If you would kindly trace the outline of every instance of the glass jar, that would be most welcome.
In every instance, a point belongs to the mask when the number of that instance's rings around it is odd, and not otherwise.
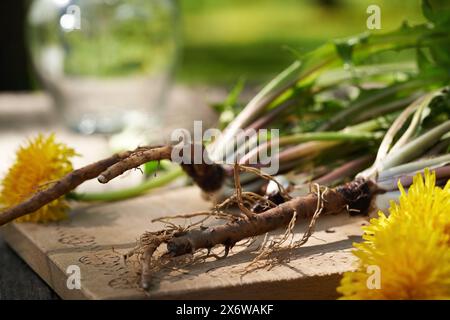
[[[165,99],[177,59],[178,37],[177,0],[33,0],[28,17],[28,37],[32,60],[40,80],[53,97],[57,107],[66,123],[72,128],[87,135],[96,132],[105,133],[118,132],[128,125],[144,124],[149,126],[160,124]]]

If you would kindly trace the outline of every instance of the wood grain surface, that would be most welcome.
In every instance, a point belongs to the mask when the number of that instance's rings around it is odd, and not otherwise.
[[[244,275],[244,269],[255,256],[255,250],[261,241],[261,237],[249,248],[235,248],[228,258],[217,261],[213,259],[193,266],[183,267],[179,270],[164,271],[155,275],[153,287],[147,294],[138,288],[135,270],[132,265],[123,263],[122,255],[135,246],[138,237],[147,230],[157,230],[163,226],[159,223],[150,223],[151,219],[161,216],[207,209],[210,204],[201,199],[199,190],[195,187],[174,190],[123,202],[98,205],[82,205],[73,210],[70,220],[52,224],[14,223],[3,229],[3,237],[33,269],[64,299],[141,299],[145,298],[162,299],[244,299],[272,299],[293,298],[297,299],[336,298],[335,290],[342,272],[351,270],[354,259],[350,252],[351,244],[360,234],[360,227],[366,220],[359,218],[349,218],[347,214],[322,218],[317,227],[317,231],[304,248],[293,249],[288,259],[270,269],[259,269]],[[81,273],[81,290],[70,290],[67,286],[67,268],[71,265],[79,266]],[[300,237],[305,227],[301,222],[295,229],[296,237]]]
[[[171,214],[186,213],[209,208],[209,204],[202,199],[196,187],[162,191],[140,198],[109,204],[72,205],[73,209],[69,220],[52,224],[13,223],[0,228],[3,238],[44,281],[61,297],[67,299],[160,299],[179,298],[188,299],[203,298],[207,299],[232,298],[262,299],[303,298],[307,299],[324,298],[336,299],[336,288],[342,272],[352,269],[354,258],[350,253],[352,242],[360,240],[361,231],[360,226],[367,221],[360,218],[349,218],[347,214],[319,219],[316,232],[305,247],[292,250],[289,259],[269,270],[260,269],[243,276],[243,270],[255,256],[255,250],[262,240],[262,236],[248,249],[236,247],[226,260],[211,261],[173,271],[165,271],[156,275],[153,288],[147,294],[139,289],[136,283],[136,273],[132,266],[123,262],[122,255],[135,245],[138,238],[144,231],[160,229],[162,224],[152,224],[150,219]],[[57,139],[75,148],[83,156],[73,159],[76,168],[111,154],[109,140],[103,136],[81,136],[64,129],[54,116],[48,96],[40,94],[2,94],[0,100],[0,174],[1,176],[14,161],[14,151],[30,137],[40,132],[45,133],[56,132]],[[38,279],[10,249],[2,244],[0,258],[8,261],[0,269],[0,298],[55,298],[54,293]],[[205,102],[197,97],[213,94],[208,89],[199,94],[179,87],[173,95],[168,112],[174,116],[169,122],[188,128],[194,121],[212,117]],[[105,185],[100,185],[95,180],[82,185],[79,191],[91,191],[112,190],[136,184],[142,177],[137,169]],[[79,266],[81,271],[81,290],[71,290],[67,288],[67,268],[72,265]],[[297,238],[301,236],[306,224],[299,224],[295,229]],[[285,232],[279,229],[278,234]]]

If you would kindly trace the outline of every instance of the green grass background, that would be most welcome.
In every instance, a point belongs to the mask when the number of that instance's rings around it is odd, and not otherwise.
[[[325,41],[366,31],[367,7],[371,4],[378,4],[381,9],[381,33],[397,28],[405,20],[411,23],[423,22],[420,0],[335,0],[335,5],[329,6],[323,5],[317,0],[180,0],[182,40],[181,62],[177,74],[177,81],[188,83],[204,83],[229,86],[236,82],[239,77],[244,77],[248,83],[261,84],[295,60],[295,56],[291,49],[302,52],[313,49]]]

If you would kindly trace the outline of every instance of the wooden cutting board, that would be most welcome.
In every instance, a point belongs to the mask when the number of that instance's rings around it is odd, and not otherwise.
[[[361,226],[367,222],[362,218],[350,218],[347,214],[331,217],[322,217],[316,227],[317,231],[305,246],[292,251],[289,261],[285,261],[269,270],[260,269],[244,275],[243,270],[255,256],[254,250],[261,241],[262,236],[249,248],[235,248],[226,259],[208,261],[176,271],[164,272],[156,276],[152,289],[147,294],[137,287],[136,275],[132,265],[123,263],[122,255],[135,246],[137,240],[143,232],[160,229],[162,224],[149,222],[154,218],[172,214],[193,212],[206,209],[211,205],[202,199],[196,187],[177,189],[117,203],[80,205],[73,209],[69,220],[53,224],[13,223],[1,228],[5,239],[18,254],[64,299],[251,299],[333,299],[337,297],[335,289],[343,272],[352,269],[355,258],[350,254],[352,242],[360,240]],[[66,272],[71,265],[78,266],[81,273],[81,289],[68,289]],[[299,224],[294,230],[300,238],[306,224]]]

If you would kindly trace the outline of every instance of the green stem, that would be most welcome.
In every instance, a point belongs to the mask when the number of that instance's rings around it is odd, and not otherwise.
[[[368,132],[359,132],[353,131],[343,132],[315,132],[301,133],[283,137],[280,138],[279,141],[280,146],[284,145],[293,144],[310,141],[365,141],[380,138],[379,134]]]
[[[365,131],[347,130],[349,131],[331,132],[314,132],[300,133],[279,138],[278,142],[278,146],[282,146],[291,145],[299,143],[310,142],[312,141],[317,142],[317,151],[322,144],[319,142],[334,142],[330,144],[326,143],[322,145],[331,146],[337,143],[347,141],[364,141],[373,140],[381,138],[379,134]],[[273,147],[272,141],[269,141],[253,149],[240,160],[241,163],[245,163],[252,158]],[[305,152],[301,152],[302,156]]]
[[[144,182],[136,186],[120,190],[103,192],[87,193],[78,193],[74,192],[67,194],[67,198],[72,200],[89,202],[96,201],[115,201],[122,200],[138,196],[144,194],[150,190],[158,188],[163,186],[179,177],[183,176],[184,172],[181,168],[177,167],[172,170],[165,173],[157,177],[150,179],[145,180]]]
[[[357,79],[370,79],[373,77],[381,77],[379,76],[387,77],[399,72],[410,74],[417,74],[417,69],[416,64],[413,60],[410,62],[405,62],[381,64],[369,65],[355,66],[352,68],[343,68],[327,71],[320,75],[313,86],[328,89],[340,84]]]
[[[265,86],[246,106],[240,113],[226,128],[224,134],[215,141],[212,156],[213,160],[222,159],[227,150],[227,146],[239,130],[246,126],[263,112],[266,107],[275,102],[290,89],[294,86],[301,86],[311,83],[318,78],[318,76],[328,69],[343,63],[359,63],[374,54],[389,50],[397,50],[424,46],[437,40],[423,36],[430,32],[430,28],[426,25],[419,25],[415,27],[404,27],[396,31],[381,35],[371,35],[365,34],[338,42],[334,43],[328,43],[311,52],[303,57],[302,61],[296,61]]]
[[[394,152],[401,147],[411,140],[412,136],[416,133],[418,127],[421,125],[424,118],[424,112],[426,108],[429,104],[433,97],[433,95],[427,95],[414,114],[411,121],[406,130],[398,140],[392,147],[388,152]]]
[[[381,164],[381,170],[385,170],[401,164],[411,160],[424,153],[426,150],[428,148],[437,142],[440,138],[442,136],[450,131],[450,120],[430,130],[424,134],[404,145],[403,147],[399,148],[392,153],[388,154]]]
[[[409,106],[404,110],[401,113],[395,120],[387,131],[378,149],[376,158],[374,162],[371,167],[359,173],[358,176],[367,179],[376,177],[378,173],[381,169],[380,167],[382,162],[387,155],[391,147],[393,142],[396,135],[401,129],[410,116],[417,110],[424,99],[424,96],[415,101]]]
[[[384,180],[391,179],[397,176],[415,173],[416,171],[423,170],[423,168],[428,168],[432,170],[436,168],[445,166],[450,164],[450,154],[445,154],[447,155],[437,156],[439,157],[421,159],[416,161],[400,165],[383,171],[379,173],[378,177],[378,181],[382,181]]]
[[[264,107],[271,103],[277,97],[288,88],[295,84],[298,78],[298,74],[301,69],[302,64],[298,61],[296,61],[277,76],[266,85],[246,106],[232,122],[226,127],[224,134],[215,142],[212,155],[214,159],[222,159],[223,155],[228,153],[227,147],[230,139],[232,139],[239,130],[247,125],[253,120],[263,111]]]
[[[349,107],[338,113],[317,129],[319,131],[323,131],[333,129],[338,129],[344,126],[352,121],[355,115],[357,115],[367,110],[367,108],[379,101],[384,99],[397,93],[402,90],[409,89],[409,90],[421,87],[423,85],[423,81],[410,81],[400,84],[389,87],[382,91],[374,94],[366,98],[356,102]]]
[[[313,141],[299,144],[299,145],[288,148],[278,153],[280,163],[284,163],[307,156],[315,156],[324,150],[325,150],[340,144],[343,142],[351,140],[352,137],[358,137],[358,139],[353,139],[353,141],[364,140],[373,140],[381,137],[376,134],[370,134],[370,132],[380,129],[383,125],[383,121],[391,121],[391,117],[387,116],[371,120],[352,126],[347,127],[338,132],[332,132],[332,134],[340,134],[340,138],[338,140],[339,135],[334,136],[334,140]],[[327,132],[323,132],[320,134],[324,134]]]
[[[391,123],[394,119],[395,118],[391,115],[385,115],[387,116],[382,116],[371,120],[365,121],[355,125],[349,126],[339,131],[340,132],[369,132],[377,130],[382,129],[384,124],[389,123]]]
[[[412,103],[422,95],[425,93],[421,91],[419,91],[405,98],[395,100],[384,104],[375,108],[370,108],[370,109],[359,114],[354,117],[354,122],[356,123],[368,120],[386,114],[392,113],[403,109]]]

